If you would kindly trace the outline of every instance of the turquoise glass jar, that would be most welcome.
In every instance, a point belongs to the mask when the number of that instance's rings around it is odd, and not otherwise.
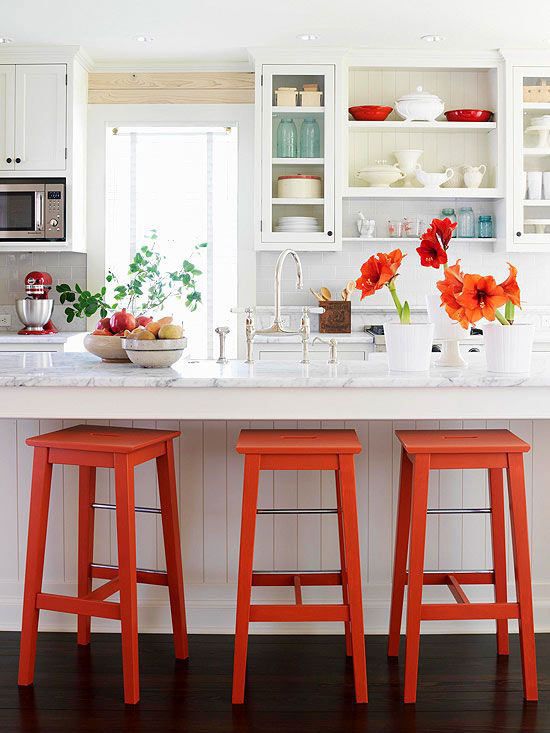
[[[300,131],[300,157],[305,158],[319,158],[320,156],[321,140],[320,129],[316,119],[313,117],[305,117],[302,123]]]
[[[458,218],[458,225],[457,229],[459,238],[475,238],[475,219],[472,207],[463,207],[459,209]]]
[[[441,216],[444,220],[444,218],[448,218],[452,223],[456,223],[457,221],[456,213],[454,208],[443,208],[441,212]],[[457,228],[456,226],[452,233],[452,237],[455,238],[457,237]]]
[[[277,158],[296,158],[298,154],[298,136],[296,126],[292,118],[282,118],[279,123],[277,130]]]
[[[481,238],[493,238],[493,223],[491,215],[480,215],[478,220],[479,236]]]

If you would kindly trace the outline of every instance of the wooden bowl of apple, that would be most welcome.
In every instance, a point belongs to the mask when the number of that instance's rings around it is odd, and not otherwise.
[[[166,317],[150,322],[144,326],[139,326],[131,331],[125,331],[121,339],[121,344],[131,362],[141,367],[148,368],[165,368],[171,366],[180,359],[187,344],[187,340],[183,335],[183,327],[172,323],[172,317]]]
[[[143,328],[153,321],[152,317],[143,315],[136,317],[124,310],[115,312],[112,316],[99,319],[95,330],[85,336],[84,345],[87,351],[99,357],[105,362],[130,362],[129,358],[121,343],[122,338],[125,332],[130,332],[137,328]]]

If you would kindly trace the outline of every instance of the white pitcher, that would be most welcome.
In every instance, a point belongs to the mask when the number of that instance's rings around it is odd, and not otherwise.
[[[486,165],[483,164],[479,166],[473,166],[465,165],[463,166],[464,176],[464,181],[465,187],[470,188],[478,188],[480,185],[485,174],[487,169]]]

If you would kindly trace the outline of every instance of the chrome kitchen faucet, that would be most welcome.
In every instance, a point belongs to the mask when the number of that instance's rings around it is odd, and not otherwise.
[[[303,289],[303,278],[301,262],[297,253],[291,249],[285,249],[278,257],[275,269],[274,281],[275,311],[273,323],[268,329],[257,330],[255,329],[253,308],[247,308],[245,324],[247,345],[247,354],[246,363],[254,363],[253,354],[253,340],[256,335],[300,335],[302,340],[302,364],[309,364],[309,341],[311,328],[310,326],[309,307],[303,306],[300,328],[296,331],[288,330],[283,327],[281,316],[281,287],[282,269],[285,259],[289,255],[294,259],[297,275],[296,290]]]

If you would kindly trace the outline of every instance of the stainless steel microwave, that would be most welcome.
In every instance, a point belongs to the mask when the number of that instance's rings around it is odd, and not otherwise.
[[[65,181],[61,179],[0,179],[0,240],[11,240],[32,241],[37,240],[54,241],[65,240]]]

